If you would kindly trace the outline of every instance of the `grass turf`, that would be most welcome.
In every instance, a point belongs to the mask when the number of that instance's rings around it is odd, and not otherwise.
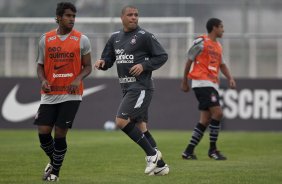
[[[162,131],[152,130],[151,132],[158,143],[158,147],[162,151],[165,161],[170,165],[170,174],[162,177],[158,176],[148,176],[144,174],[145,163],[143,150],[120,131],[109,132],[101,131],[79,130],[71,130],[68,135],[68,151],[60,175],[60,183],[88,184],[92,183],[119,184],[129,183],[144,184],[150,183],[169,184],[195,184],[264,184],[268,183],[275,184],[281,183],[282,179],[282,143],[281,132],[221,132],[218,143],[220,150],[228,157],[228,161],[215,161],[208,158],[207,153],[209,142],[207,133],[196,149],[196,154],[199,160],[193,161],[182,160],[180,155],[185,148],[191,135],[191,132],[181,131]],[[36,130],[0,130],[0,183],[18,184],[44,183],[41,179],[41,175],[48,159],[40,148]]]

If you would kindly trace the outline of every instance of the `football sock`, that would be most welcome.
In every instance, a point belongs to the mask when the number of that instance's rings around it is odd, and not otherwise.
[[[60,167],[61,167],[65,156],[66,150],[67,152],[67,146],[66,139],[65,137],[63,138],[55,138],[54,141],[55,142],[54,145],[53,162],[52,164],[53,168],[52,174],[59,176]]]
[[[140,129],[136,127],[134,123],[129,123],[121,130],[125,133],[135,142],[145,151],[147,156],[152,156],[156,154],[156,151],[151,145],[145,136],[140,130]]]
[[[147,129],[146,133],[145,131],[144,134],[149,142],[153,148],[157,149],[157,146],[155,141],[153,137]]]
[[[204,134],[204,132],[206,128],[205,126],[200,123],[197,123],[197,124],[194,129],[192,135],[190,142],[185,151],[186,153],[191,154],[194,152],[194,148],[197,146]]]
[[[51,133],[47,134],[39,134],[40,146],[46,154],[50,159],[50,163],[52,163],[53,159],[54,145],[53,136],[52,138]]]
[[[215,150],[216,148],[216,143],[217,141],[220,128],[220,122],[216,120],[212,119],[209,126],[210,130],[210,150]]]
[[[146,133],[145,131],[144,134],[149,142],[153,148],[157,149],[157,146],[155,141],[153,137],[147,129]],[[164,163],[163,159],[160,159],[157,163],[157,167],[161,167],[165,166],[165,161]]]

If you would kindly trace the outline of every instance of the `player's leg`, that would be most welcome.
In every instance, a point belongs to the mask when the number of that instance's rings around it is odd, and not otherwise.
[[[130,122],[129,119],[127,120],[117,117],[116,118],[116,123],[119,128],[129,137],[136,143],[145,151],[146,155],[151,156],[156,154],[156,152],[152,146],[150,144],[144,135],[136,126],[134,122]]]
[[[53,138],[51,134],[54,124],[56,117],[56,106],[51,104],[41,104],[36,115],[35,119],[34,124],[38,126],[38,133],[40,144],[40,146],[47,156],[49,157],[50,161],[46,166],[43,173],[42,180],[46,180],[48,176],[49,176],[52,169],[52,167],[51,163],[53,162],[54,142]]]
[[[169,167],[164,161],[162,156],[158,161],[157,163],[157,167],[151,172],[149,173],[150,177],[152,175],[156,175],[160,176],[167,175],[169,172]],[[147,128],[147,122],[143,122],[145,121],[136,124],[138,128],[142,131],[147,139],[151,145],[151,146],[157,150],[158,150],[156,142],[154,138],[151,134]]]
[[[199,103],[198,108],[200,111],[200,119],[198,123],[196,125],[193,131],[192,136],[190,142],[183,153],[182,154],[182,158],[184,159],[193,160],[197,159],[197,158],[194,153],[194,150],[195,148],[198,144],[203,136],[207,126],[208,126],[209,120],[210,122],[211,115],[208,108],[209,108],[209,104],[210,100],[209,91],[208,92],[209,87],[202,87],[200,88],[195,88],[193,89],[196,97]]]
[[[153,91],[151,90],[146,90],[146,96],[144,99],[142,104],[142,108],[139,109],[139,115],[136,119],[137,122],[136,125],[144,134],[147,139],[151,145],[155,150],[158,150],[156,141],[150,132],[147,127],[148,121],[148,111],[151,101],[153,95]],[[157,167],[151,172],[150,171],[149,175],[167,175],[169,172],[169,168],[167,164],[164,161],[162,157],[161,156],[157,163]],[[160,155],[162,155],[160,151],[159,150]]]
[[[145,173],[149,173],[150,172],[156,167],[157,161],[158,159],[159,161],[159,154],[151,145],[140,129],[136,126],[136,122],[135,117],[139,117],[141,110],[146,107],[143,102],[146,102],[146,94],[145,90],[141,90],[143,91],[133,91],[127,92],[124,96],[120,105],[118,109],[116,120],[116,122],[117,126],[135,142],[144,150],[147,156],[148,167],[146,167]]]
[[[198,123],[196,125],[192,133],[192,135],[190,141],[185,150],[182,154],[182,158],[184,159],[191,160],[196,160],[197,158],[195,154],[194,155],[194,150],[197,145],[198,145],[202,138],[210,120],[210,113],[209,111],[201,110],[200,113],[200,119]]]
[[[69,128],[72,128],[73,122],[75,118],[75,116],[79,108],[80,102],[81,101],[68,101],[58,104],[58,113],[55,125],[54,147],[53,160],[52,164],[53,168],[51,173],[47,180],[56,181],[57,181],[59,176],[60,170],[64,160],[66,152],[67,152],[67,145],[66,138]]]
[[[209,157],[214,159],[217,160],[226,160],[227,158],[218,151],[216,143],[217,143],[218,138],[220,130],[220,122],[223,116],[223,113],[221,108],[218,104],[218,106],[214,106],[210,108],[210,110],[212,117],[209,125],[210,133],[210,148],[208,153]]]

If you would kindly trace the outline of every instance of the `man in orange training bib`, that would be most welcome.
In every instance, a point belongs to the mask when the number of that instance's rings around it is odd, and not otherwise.
[[[38,126],[40,146],[50,159],[50,163],[48,163],[44,171],[42,179],[49,181],[58,181],[59,177],[59,172],[63,162],[65,154],[67,150],[66,136],[69,128],[71,128],[80,103],[82,99],[83,87],[82,80],[91,73],[92,68],[91,63],[91,58],[90,54],[91,50],[89,39],[84,35],[73,28],[76,14],[76,7],[72,4],[68,2],[62,2],[57,4],[56,15],[56,20],[58,24],[58,28],[46,33],[41,36],[39,43],[39,54],[37,60],[37,71],[38,77],[41,82],[41,103],[35,118],[34,124]],[[51,134],[54,127],[54,139]]]
[[[216,18],[210,18],[206,25],[208,35],[199,36],[194,42],[188,53],[188,60],[185,67],[184,76],[181,84],[181,88],[184,92],[188,92],[190,89],[188,82],[188,78],[192,80],[192,87],[195,93],[195,95],[199,103],[200,119],[194,129],[190,142],[185,150],[182,154],[182,159],[193,160],[198,159],[194,153],[194,150],[204,134],[206,127],[209,126],[210,130],[210,147],[208,153],[209,157],[215,160],[226,160],[226,157],[218,151],[216,144],[220,128],[220,122],[223,116],[222,109],[220,106],[218,90],[219,88],[219,71],[221,71],[228,80],[230,88],[235,88],[236,84],[230,72],[223,59],[222,48],[221,44],[217,40],[217,38],[221,38],[224,31],[222,21]],[[191,70],[192,63],[193,66]]]

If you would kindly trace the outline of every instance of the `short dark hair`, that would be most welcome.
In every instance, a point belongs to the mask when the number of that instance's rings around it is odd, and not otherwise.
[[[124,14],[127,8],[137,9],[138,11],[138,8],[132,5],[127,5],[123,7],[121,13],[121,15],[125,15]]]
[[[69,9],[75,13],[77,12],[75,5],[69,2],[61,2],[57,4],[56,12],[56,16],[58,16],[62,17],[66,9]],[[57,22],[58,24],[58,21]]]
[[[207,21],[206,26],[206,28],[208,32],[208,33],[212,32],[214,26],[217,27],[223,22],[219,19],[217,18],[211,18]]]

